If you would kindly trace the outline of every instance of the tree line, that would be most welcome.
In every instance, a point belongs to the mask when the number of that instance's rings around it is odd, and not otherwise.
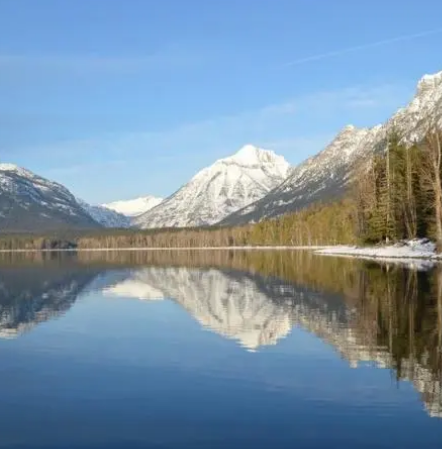
[[[328,204],[318,204],[293,214],[289,214],[270,220],[244,226],[145,230],[131,229],[106,229],[78,232],[64,232],[62,236],[55,232],[44,235],[22,234],[0,234],[0,251],[21,250],[39,250],[78,249],[82,250],[122,248],[205,248],[255,246],[305,246],[346,243],[356,243],[356,237],[354,232],[355,210],[353,202],[347,198],[337,202]]]

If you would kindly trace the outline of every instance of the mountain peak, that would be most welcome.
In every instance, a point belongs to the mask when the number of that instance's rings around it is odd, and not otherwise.
[[[432,89],[439,86],[442,86],[442,71],[432,74],[427,74],[422,77],[418,83],[417,89],[418,93],[418,94],[425,91],[429,89]]]
[[[351,124],[348,124],[341,129],[336,136],[335,139],[344,137],[353,138],[353,136],[361,135],[365,134],[368,130],[368,128],[359,128]]]
[[[223,161],[233,161],[239,163],[243,165],[254,165],[259,163],[263,161],[265,155],[272,153],[275,154],[267,150],[264,150],[254,145],[250,144],[247,144],[242,147],[235,153],[229,157],[220,160]]]
[[[264,166],[269,165],[278,167],[279,171],[284,173],[285,177],[288,173],[290,165],[283,156],[279,156],[273,151],[261,148],[252,144],[246,144],[231,156],[220,160],[217,162],[226,163],[231,163],[233,162],[242,166],[248,167],[255,166]]]
[[[255,158],[263,150],[254,145],[250,144],[246,144],[237,151],[234,155],[234,157],[245,158]]]
[[[0,163],[0,170],[9,171],[15,171],[19,169],[19,168],[17,165],[9,163]]]
[[[0,163],[0,171],[7,172],[11,172],[16,173],[21,176],[28,177],[33,177],[34,175],[33,173],[28,170],[11,163]]]

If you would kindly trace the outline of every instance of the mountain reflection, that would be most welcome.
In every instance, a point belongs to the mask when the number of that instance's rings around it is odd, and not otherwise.
[[[104,294],[108,296],[122,296],[146,300],[171,299],[179,304],[203,326],[219,334],[237,341],[242,346],[250,350],[257,350],[260,346],[273,345],[286,336],[294,326],[305,326],[308,319],[314,321],[325,316],[329,318],[330,327],[347,322],[348,310],[342,302],[299,286],[294,286],[279,280],[232,270],[179,268],[175,267],[150,267],[133,272],[127,280],[104,289]]]
[[[249,351],[255,351],[266,345],[274,345],[287,336],[294,327],[301,327],[330,345],[355,368],[362,363],[371,363],[378,367],[391,369],[397,379],[411,381],[421,396],[429,415],[442,417],[441,370],[442,326],[442,270],[437,267],[429,271],[420,271],[399,266],[314,256],[308,253],[277,253],[187,252],[178,253],[121,253],[81,254],[68,260],[42,260],[25,263],[3,262],[0,267],[0,337],[13,337],[43,321],[64,314],[85,291],[98,290],[106,297],[120,297],[144,300],[171,300],[176,302],[204,327],[236,342]]]
[[[38,324],[61,315],[68,311],[77,299],[80,294],[96,275],[95,271],[81,269],[70,263],[69,259],[63,258],[63,264],[58,260],[54,261],[49,258],[43,263],[27,263],[23,265],[16,260],[10,264],[1,263],[0,268],[0,338],[14,338],[31,329]]]

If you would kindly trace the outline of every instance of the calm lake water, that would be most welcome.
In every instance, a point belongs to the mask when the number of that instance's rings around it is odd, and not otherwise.
[[[180,252],[108,252],[69,254],[0,254],[0,448],[256,448],[442,448],[441,346],[442,342],[442,270],[438,267],[407,268],[397,265],[369,263],[350,259],[314,256],[306,252],[280,252],[186,251]]]

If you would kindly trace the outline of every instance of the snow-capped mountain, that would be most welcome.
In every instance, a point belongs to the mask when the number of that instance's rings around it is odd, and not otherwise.
[[[290,166],[284,158],[271,151],[262,149],[251,145],[246,145],[233,155],[217,161],[212,165],[202,170],[180,189],[157,206],[134,220],[134,224],[142,228],[181,227],[204,226],[216,223],[233,212],[263,197],[286,178],[289,172]]]
[[[2,163],[0,167],[0,231],[32,231],[53,230],[63,228],[92,228],[100,226],[78,203],[73,194],[63,186],[55,182],[50,181],[16,165]]]
[[[442,129],[442,72],[436,74],[424,76],[418,84],[417,91],[411,102],[405,107],[400,109],[385,123],[369,129],[358,129],[350,125],[344,128],[324,150],[294,168],[286,180],[263,198],[250,205],[235,212],[225,219],[221,223],[231,225],[257,221],[300,209],[318,201],[326,200],[338,196],[343,193],[354,175],[355,170],[365,158],[377,151],[381,151],[386,148],[387,136],[394,129],[399,135],[404,143],[408,145],[422,140],[431,125],[435,124]]]
[[[129,200],[125,200],[117,201],[100,205],[103,207],[114,211],[118,213],[127,217],[136,217],[144,213],[153,208],[162,202],[164,199],[152,196],[145,196]]]
[[[129,217],[100,205],[92,205],[82,200],[77,198],[77,201],[82,208],[97,222],[103,226],[109,228],[127,228],[131,226],[131,221]]]

